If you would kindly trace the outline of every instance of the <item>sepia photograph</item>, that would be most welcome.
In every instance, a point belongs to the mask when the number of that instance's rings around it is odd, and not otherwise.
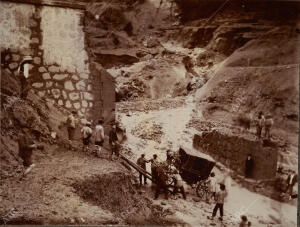
[[[0,0],[1,96],[0,202],[0,226],[110,226],[241,227],[296,227],[298,223],[298,153],[299,119],[300,7],[300,0]]]

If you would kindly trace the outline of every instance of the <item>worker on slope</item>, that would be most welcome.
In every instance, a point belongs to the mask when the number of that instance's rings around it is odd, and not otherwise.
[[[145,158],[145,154],[142,154],[140,158],[138,158],[137,163],[141,168],[145,170],[146,173],[146,163],[148,162]],[[144,184],[147,184],[147,179],[145,175],[140,172],[139,175],[140,186],[142,186],[142,179],[144,175]]]
[[[25,129],[24,127],[23,132],[20,133],[18,143],[19,153],[19,157],[23,160],[23,164],[26,169],[24,173],[24,175],[27,175],[35,165],[32,160],[32,158],[33,150],[37,149],[41,149],[45,148],[41,145],[37,145],[34,141],[34,137],[33,139],[29,134],[29,131],[26,127]]]
[[[88,151],[88,147],[90,142],[90,139],[92,135],[92,129],[90,128],[91,124],[90,122],[86,122],[85,126],[81,129],[82,136],[83,146],[83,152]]]
[[[180,175],[177,170],[175,170],[173,175],[172,176],[173,180],[174,178],[174,186],[173,195],[176,195],[177,192],[180,191],[184,199],[186,200],[186,196],[183,184],[183,181]]]
[[[25,56],[21,62],[18,69],[18,74],[20,79],[21,87],[21,98],[26,99],[30,87],[28,81],[28,80],[30,76],[29,73],[30,64],[32,61],[33,60],[31,56]]]
[[[151,161],[151,171],[152,179],[152,183],[156,183],[157,182],[157,178],[158,174],[157,175],[157,170],[159,163],[159,162],[157,158],[157,154],[154,154],[152,159],[149,160],[150,163]]]
[[[76,111],[72,111],[70,115],[67,118],[66,122],[68,133],[68,137],[70,143],[74,138],[75,131],[76,125],[76,118],[75,120]]]
[[[98,122],[98,123],[95,128],[95,144],[98,148],[97,153],[98,157],[100,157],[102,148],[103,148],[104,138],[105,137],[104,132],[103,121],[101,118]]]
[[[265,125],[264,123],[265,129],[265,138],[269,140],[271,137],[271,127],[273,126],[274,122],[272,118],[272,116],[273,115],[269,114],[266,116]]]
[[[256,122],[256,131],[257,139],[261,140],[259,139],[261,139],[262,130],[264,126],[265,122],[265,118],[262,111],[260,111],[258,115],[258,118]]]
[[[165,199],[168,200],[168,191],[167,182],[168,178],[167,171],[167,164],[163,163],[157,166],[159,167],[156,168],[157,174],[157,181],[155,195],[154,199],[156,200],[159,196],[160,192],[163,191],[165,195]]]
[[[113,155],[115,154],[118,159],[119,155],[119,145],[117,133],[117,125],[114,121],[112,124],[112,127],[109,134],[109,142],[111,149],[111,153],[110,160],[113,160]]]

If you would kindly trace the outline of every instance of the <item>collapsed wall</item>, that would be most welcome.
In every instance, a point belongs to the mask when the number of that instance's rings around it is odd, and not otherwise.
[[[34,92],[40,96],[70,110],[76,110],[81,117],[92,118],[92,113],[99,112],[102,114],[111,112],[114,107],[114,94],[105,97],[106,102],[110,104],[105,106],[110,110],[104,111],[103,98],[98,90],[104,87],[114,91],[112,80],[107,72],[94,71],[90,69],[89,58],[87,51],[85,38],[84,27],[85,10],[67,7],[51,6],[17,3],[5,1],[0,3],[1,65],[7,72],[18,76],[17,69],[24,56],[29,55],[33,57],[33,61],[30,67],[30,83]]]
[[[248,140],[244,138],[236,136],[232,136],[223,134],[217,131],[207,132],[206,131],[195,135],[193,141],[193,146],[200,151],[210,155],[217,161],[221,163],[229,168],[238,172],[239,174],[244,175],[245,171],[245,163],[248,155],[251,154],[253,158],[254,164],[253,174],[253,178],[258,179],[270,179],[275,178],[277,169],[277,150],[273,147],[269,146],[265,146],[255,141]]]

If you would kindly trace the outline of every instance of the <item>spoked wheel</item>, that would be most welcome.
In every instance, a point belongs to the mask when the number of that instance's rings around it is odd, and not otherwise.
[[[208,191],[209,191],[208,186],[205,182],[201,181],[200,181],[197,186],[196,189],[196,193],[198,196],[198,197],[202,199],[203,197],[204,199],[206,195],[207,197]]]

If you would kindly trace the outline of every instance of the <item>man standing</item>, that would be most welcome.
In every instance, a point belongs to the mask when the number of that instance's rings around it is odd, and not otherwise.
[[[90,139],[92,135],[92,129],[90,128],[91,124],[90,122],[86,122],[86,124],[81,130],[83,141],[83,151],[84,151],[88,150],[88,146],[90,142]]]
[[[292,171],[288,176],[286,183],[287,181],[287,187],[285,191],[286,194],[288,191],[289,195],[289,199],[291,199],[293,194],[293,188],[298,181],[298,175],[293,173]]]
[[[100,153],[102,149],[104,141],[104,134],[103,121],[102,119],[98,121],[98,123],[95,128],[95,145],[99,146],[98,147],[98,156],[100,156]]]
[[[208,180],[209,184],[209,189],[212,194],[212,197],[215,198],[217,189],[217,182],[215,177],[215,173],[213,172],[212,171]]]
[[[157,154],[154,154],[152,159],[148,160],[151,162],[151,170],[152,180],[153,178],[152,183],[156,183],[157,181],[157,168],[159,163],[157,158]]]
[[[38,146],[30,136],[28,135],[29,131],[27,129],[23,129],[25,130],[24,132],[20,134],[18,142],[19,151],[19,155],[22,160],[23,160],[23,164],[26,169],[24,173],[24,175],[28,174],[35,165],[32,160],[32,154],[34,149],[43,149],[43,146]]]
[[[219,208],[220,211],[220,216],[219,220],[223,221],[223,212],[224,202],[227,195],[226,188],[224,184],[220,184],[220,191],[216,193],[216,204],[213,210],[213,213],[211,219],[215,219],[214,218],[216,215]]]
[[[29,79],[29,70],[30,64],[32,61],[33,60],[31,56],[25,56],[23,60],[22,60],[18,69],[18,73],[20,78],[21,86],[21,98],[26,98],[29,88],[28,77]]]
[[[265,138],[267,138],[269,140],[271,137],[270,130],[271,132],[271,127],[272,127],[274,122],[273,121],[271,114],[269,114],[266,116],[265,125]]]
[[[146,171],[146,166],[147,160],[145,158],[145,154],[142,154],[140,158],[137,160],[137,164]],[[144,175],[144,184],[147,184],[147,180],[146,176],[141,173],[139,173],[139,176],[140,186],[142,186],[142,178]]]
[[[253,174],[254,162],[251,154],[250,153],[247,157],[245,164],[245,177],[248,178],[252,178]]]
[[[263,114],[264,113],[260,111],[258,115],[258,118],[256,124],[256,130],[257,138],[260,139],[261,137],[262,129],[264,126],[265,122],[265,118]]]
[[[66,121],[68,132],[68,136],[70,143],[74,138],[75,131],[76,125],[76,121],[75,119],[76,111],[72,111],[70,115],[67,118],[67,123]]]
[[[111,149],[111,155],[110,160],[113,160],[113,155],[115,154],[118,158],[119,156],[119,149],[118,151],[119,147],[118,140],[116,129],[116,123],[112,123],[112,128],[109,134],[109,142]]]

